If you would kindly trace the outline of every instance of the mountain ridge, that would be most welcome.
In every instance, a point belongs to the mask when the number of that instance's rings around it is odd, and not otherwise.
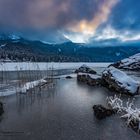
[[[97,46],[92,47],[88,44],[87,44],[68,42],[57,44],[51,44],[45,43],[39,40],[29,40],[22,37],[16,36],[11,36],[5,37],[0,36],[0,60],[3,61],[12,61],[21,62],[25,61],[42,62],[48,62],[52,61],[57,62],[111,62],[118,61],[122,59],[130,56],[140,52],[140,47],[138,46],[120,46],[114,47],[110,46],[106,47],[95,47]]]

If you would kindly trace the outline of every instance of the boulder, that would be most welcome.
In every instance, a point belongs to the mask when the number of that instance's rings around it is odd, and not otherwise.
[[[139,94],[140,90],[139,92],[140,88],[140,83],[132,78],[122,71],[111,66],[112,67],[107,68],[104,72],[103,70],[102,79],[104,82],[104,86],[109,87],[107,88],[112,89],[120,93],[128,94],[133,95]]]
[[[72,77],[70,76],[66,76],[66,79],[72,79]]]
[[[128,126],[134,130],[136,132],[140,134],[140,122],[138,121],[136,121],[132,120],[129,124]]]
[[[77,76],[77,80],[78,82],[82,82],[87,83],[88,78],[88,74],[84,73],[78,73]]]
[[[87,83],[88,85],[93,86],[101,85],[102,81],[102,80],[101,76],[92,74],[89,74],[87,78],[88,78]]]
[[[4,110],[3,105],[0,101],[0,117],[4,112]]]
[[[94,105],[93,108],[95,117],[100,120],[110,116],[116,113],[116,111],[111,109],[108,109],[104,107],[101,105]]]
[[[80,68],[75,71],[75,73],[83,73],[96,74],[96,71],[86,65],[82,65]]]
[[[77,75],[77,79],[80,83],[81,82],[85,83],[91,86],[101,85],[101,80],[102,82],[101,76],[93,74],[79,73]]]
[[[122,69],[134,71],[140,71],[140,53],[139,53],[137,54],[136,54],[128,58],[122,60],[113,64],[110,65],[113,66],[117,68]]]

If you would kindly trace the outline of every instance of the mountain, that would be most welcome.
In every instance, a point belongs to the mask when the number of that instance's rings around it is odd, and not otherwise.
[[[104,62],[111,62],[118,61],[124,58],[128,57],[137,53],[140,53],[140,47],[138,46],[121,46],[111,47],[113,46],[107,47],[109,46],[103,47],[95,47],[97,46],[92,47],[91,45],[68,42],[60,44],[49,44],[39,41],[35,41],[29,40],[15,35],[11,35],[5,36],[7,35],[1,35],[0,38],[0,60],[3,61],[25,61],[44,62],[48,62],[52,61],[57,62]]]

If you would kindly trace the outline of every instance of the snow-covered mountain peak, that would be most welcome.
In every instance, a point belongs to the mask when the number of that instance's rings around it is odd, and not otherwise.
[[[19,36],[12,34],[11,33],[8,37],[9,39],[14,40],[19,40],[21,38]]]

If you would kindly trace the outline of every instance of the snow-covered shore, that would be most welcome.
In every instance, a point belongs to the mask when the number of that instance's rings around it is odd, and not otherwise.
[[[53,70],[66,69],[76,69],[80,67],[81,65],[85,64],[84,62],[76,63],[55,63],[53,62],[49,63],[45,63],[29,62],[16,62],[18,63],[12,62],[11,63],[7,62],[5,63],[1,62],[0,65],[0,71],[19,71],[34,70],[48,70],[55,69]],[[86,65],[88,65],[90,67],[107,67],[112,63],[86,63]]]

